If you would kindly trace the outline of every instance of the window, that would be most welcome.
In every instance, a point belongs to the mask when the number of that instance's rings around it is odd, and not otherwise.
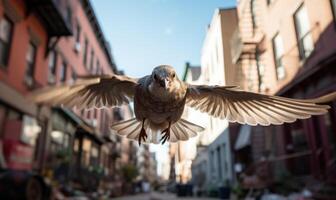
[[[69,83],[72,84],[76,81],[77,77],[76,73],[73,66],[72,68],[71,66],[70,71],[70,76]]]
[[[77,52],[79,52],[81,47],[80,42],[81,28],[79,24],[79,22],[77,22],[75,34],[75,45],[74,50]]]
[[[66,19],[69,25],[73,24],[72,23],[72,12],[70,7],[67,7],[66,10]]]
[[[5,106],[0,104],[0,138],[2,138],[4,134],[4,133],[5,129],[4,131],[6,116],[6,108]],[[1,165],[1,160],[0,163]]]
[[[257,2],[256,0],[251,0],[250,4],[251,8],[250,6],[251,11],[252,23],[253,29],[256,29],[257,27],[257,20],[256,18],[257,14],[256,10]]]
[[[215,153],[212,149],[210,156],[210,168],[212,173],[212,177],[216,176],[214,175],[215,173],[215,166],[214,161],[215,163],[215,158],[213,157],[215,157],[214,153]]]
[[[93,72],[94,66],[93,67],[94,61],[94,52],[92,49],[91,52],[90,57],[91,55],[90,60],[90,67],[89,65],[90,69],[90,72]]]
[[[273,0],[267,0],[267,5],[269,5],[273,3],[275,1]]]
[[[96,65],[96,70],[95,74],[99,74],[100,68],[100,64],[98,59]]]
[[[0,24],[0,65],[2,66],[6,66],[8,62],[10,48],[11,42],[11,37],[13,33],[13,22],[12,22],[6,17],[5,17],[1,19]]]
[[[55,130],[54,129],[51,133],[51,144],[50,146],[51,152],[55,153],[59,153],[59,152],[68,148],[70,141],[70,135],[61,131]]]
[[[93,166],[97,166],[99,162],[99,151],[96,145],[92,144],[91,143],[90,156],[90,165]]]
[[[57,58],[57,53],[55,51],[51,51],[49,56],[48,69],[49,67],[48,74],[48,83],[52,84],[55,83],[56,68]]]
[[[87,57],[88,45],[88,41],[86,38],[84,43],[84,47],[83,62],[85,66],[87,62]]]
[[[314,46],[310,28],[308,16],[307,12],[304,6],[301,6],[296,12],[294,15],[294,19],[298,44],[299,54],[300,60],[304,60],[305,59],[310,55],[314,48]]]
[[[93,118],[96,119],[97,119],[97,109],[94,109],[94,114]]]
[[[283,65],[283,59],[284,51],[283,42],[281,36],[278,34],[275,35],[272,41],[273,45],[273,49],[274,59],[276,71],[277,79],[279,80],[284,78],[285,76],[285,69]]]
[[[67,64],[64,62],[63,61],[61,68],[60,77],[60,81],[63,82],[66,80],[67,72]]]
[[[328,113],[324,115],[324,120],[326,128],[328,139],[330,150],[333,156],[331,157],[335,158],[336,154],[336,126],[334,122],[335,122],[335,115],[333,115],[333,112],[328,112]],[[335,111],[335,107],[332,103],[331,106],[331,111]],[[316,131],[316,133],[319,133],[319,131]]]
[[[261,56],[259,51],[256,51],[256,61],[258,77],[258,91],[260,92],[265,90],[264,77],[264,70],[265,72],[264,66],[261,62],[260,56]]]
[[[77,75],[74,69],[72,72],[71,78],[72,77],[73,82],[75,82],[77,78]]]
[[[219,179],[222,179],[222,168],[221,163],[222,165],[221,154],[221,150],[219,145],[217,148],[217,164]]]
[[[82,156],[81,160],[83,165],[85,166],[89,166],[90,162],[90,151],[92,144],[91,140],[90,140],[86,138],[83,139],[82,152]]]
[[[25,82],[26,84],[31,87],[34,83],[34,75],[36,55],[37,48],[36,47],[31,41],[29,44],[28,50],[26,56],[26,65]]]
[[[334,18],[335,21],[336,19],[336,0],[331,0],[331,5]]]

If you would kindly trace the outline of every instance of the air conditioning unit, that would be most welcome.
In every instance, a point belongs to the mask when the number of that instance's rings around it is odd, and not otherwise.
[[[78,42],[76,42],[74,46],[74,50],[77,52],[80,52],[81,50],[81,44]]]

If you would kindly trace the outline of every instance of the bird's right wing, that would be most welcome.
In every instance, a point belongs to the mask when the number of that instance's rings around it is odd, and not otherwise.
[[[243,124],[256,125],[261,124],[259,125],[281,124],[285,122],[293,122],[297,119],[303,119],[308,118],[312,115],[320,115],[326,113],[329,106],[327,105],[317,105],[320,103],[325,103],[331,100],[335,100],[336,94],[335,92],[319,98],[306,100],[285,98],[286,97],[273,96],[249,92],[243,91],[236,87],[228,86],[217,86],[195,85],[189,85],[187,90],[186,103],[187,105],[203,112],[205,112],[215,117],[224,118],[232,122],[237,122]]]
[[[58,86],[44,88],[36,91],[31,94],[28,98],[32,100],[37,103],[42,103],[53,106],[58,105],[63,105],[69,107],[86,108],[90,108],[97,107],[95,108],[117,106],[128,103],[130,99],[133,99],[135,91],[135,87],[137,84],[137,80],[126,76],[120,75],[91,75],[79,77],[75,83],[71,85],[65,84]]]

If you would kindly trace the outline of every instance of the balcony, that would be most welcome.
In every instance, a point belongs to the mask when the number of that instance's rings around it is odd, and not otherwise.
[[[263,32],[259,31],[254,32],[253,36],[249,36],[246,34],[242,34],[239,28],[237,28],[232,35],[230,43],[231,47],[232,63],[236,63],[246,55],[251,56],[255,56],[256,51],[258,50],[262,50],[263,40],[264,36]]]
[[[35,12],[40,18],[46,27],[48,33],[50,37],[57,36],[68,36],[72,35],[72,28],[71,11],[68,5],[69,2],[64,0],[26,0],[26,2],[28,13]]]

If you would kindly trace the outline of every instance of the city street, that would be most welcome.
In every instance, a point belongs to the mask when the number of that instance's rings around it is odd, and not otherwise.
[[[274,199],[336,199],[336,0],[214,0],[210,1],[148,0],[141,1],[121,0],[0,0],[0,200],[79,200],[102,199],[129,200],[165,200]]]
[[[116,198],[113,198],[113,200],[173,200],[177,199],[190,200],[217,200],[217,198],[204,198],[180,197],[176,197],[176,195],[174,194],[167,193],[163,193],[151,192],[153,193],[135,195],[133,196],[128,196]]]

